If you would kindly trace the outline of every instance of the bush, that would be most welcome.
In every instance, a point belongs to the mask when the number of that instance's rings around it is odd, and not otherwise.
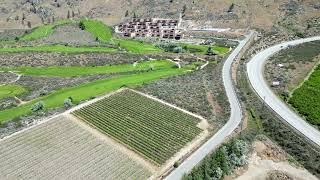
[[[176,168],[181,164],[177,161],[176,161],[173,166],[175,168]]]
[[[72,102],[72,98],[70,97],[64,100],[64,107],[67,109],[71,108],[73,104]]]
[[[181,47],[180,46],[173,48],[173,52],[176,53],[183,53],[184,51],[185,50]]]
[[[213,153],[209,155],[201,162],[199,166],[193,169],[189,175],[184,175],[182,180],[203,179],[223,179],[224,175],[229,175],[235,167],[243,166],[247,162],[246,155],[249,151],[248,144],[240,139],[234,139],[230,141],[232,142],[227,143],[219,148]]]
[[[31,110],[32,112],[36,112],[44,109],[44,106],[45,108],[43,101],[42,103],[41,101],[36,103],[32,106]]]

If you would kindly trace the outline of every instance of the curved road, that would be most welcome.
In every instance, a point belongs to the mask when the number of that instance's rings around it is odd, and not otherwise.
[[[233,62],[247,43],[250,40],[254,33],[250,31],[250,34],[246,36],[244,40],[240,41],[237,47],[229,56],[225,62],[222,73],[224,86],[225,87],[227,96],[230,103],[231,109],[231,115],[229,121],[212,137],[205,143],[196,151],[191,155],[177,168],[168,175],[165,179],[168,180],[177,180],[181,179],[184,174],[190,172],[194,166],[196,166],[205,156],[211,152],[223,142],[227,136],[228,136],[237,128],[240,123],[242,119],[242,113],[241,109],[240,104],[237,98],[231,75],[231,67]]]
[[[267,59],[274,54],[278,52],[282,49],[288,46],[293,46],[307,42],[315,41],[320,40],[320,36],[315,37],[306,38],[283,43],[273,46],[262,51],[255,55],[252,59],[247,65],[247,72],[250,82],[252,86],[256,92],[260,97],[260,98],[264,99],[265,103],[288,123],[306,137],[316,144],[320,146],[320,132],[309,124],[303,119],[293,111],[281,100],[275,95],[269,86],[266,82],[264,78],[264,66]]]

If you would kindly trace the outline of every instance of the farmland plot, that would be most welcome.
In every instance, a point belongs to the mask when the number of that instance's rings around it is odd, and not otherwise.
[[[73,112],[73,114],[100,130],[102,132],[110,136],[151,161],[158,165],[162,165],[184,146],[203,131],[197,127],[199,119],[166,105],[139,94],[130,90],[125,90],[97,102],[82,108]]]
[[[117,148],[103,140],[95,136],[80,125],[64,116],[60,116],[33,128],[25,131],[4,140],[0,141],[0,179],[146,179],[151,176],[151,172],[124,153],[120,152]]]

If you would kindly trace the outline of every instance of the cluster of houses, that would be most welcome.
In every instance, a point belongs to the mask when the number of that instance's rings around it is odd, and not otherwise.
[[[167,19],[162,19],[150,18],[146,19],[134,18],[132,21],[116,26],[115,30],[116,32],[121,34],[125,37],[154,37],[158,38],[171,39],[180,40],[183,36],[181,32],[178,27],[179,22],[177,21],[179,20]]]

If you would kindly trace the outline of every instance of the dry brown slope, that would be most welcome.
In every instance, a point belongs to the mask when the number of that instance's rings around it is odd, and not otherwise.
[[[69,10],[71,17],[73,13],[76,17],[87,16],[100,19],[109,24],[115,24],[124,20],[126,12],[128,10],[128,16],[132,17],[134,13],[138,16],[147,17],[178,17],[180,12],[186,7],[184,18],[197,21],[202,24],[213,25],[219,27],[245,28],[250,27],[269,29],[272,25],[277,24],[290,14],[294,17],[289,21],[294,21],[294,23],[301,24],[305,23],[310,18],[320,16],[320,2],[317,0],[252,0],[195,0],[191,1],[179,0],[151,0],[86,0],[79,1],[75,0],[68,0],[64,1],[60,0],[33,0],[28,1],[40,2],[33,5],[23,0],[14,1],[10,0],[2,0],[0,3],[0,28],[26,28],[26,23],[22,26],[21,19],[24,13],[26,17],[26,21],[31,21],[34,26],[41,23],[41,16],[45,22],[53,16],[57,18],[66,18]],[[233,3],[233,13],[227,13]],[[31,10],[35,8],[37,13],[35,15]],[[15,20],[17,15],[19,20]]]

